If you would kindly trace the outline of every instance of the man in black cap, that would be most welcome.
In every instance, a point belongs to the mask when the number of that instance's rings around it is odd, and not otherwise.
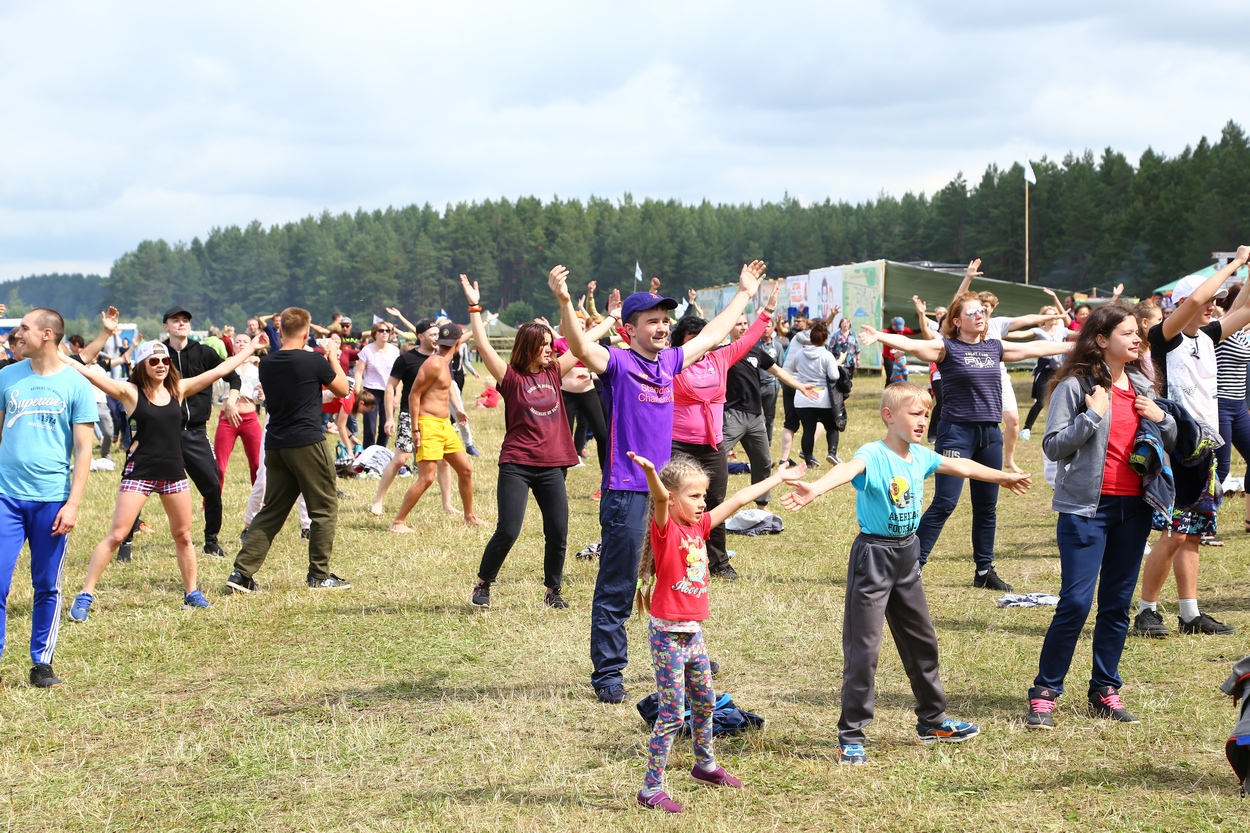
[[[212,413],[211,387],[183,399],[181,443],[184,464],[188,478],[194,483],[204,502],[205,530],[204,552],[211,556],[226,557],[218,542],[222,519],[221,485],[211,442],[207,434],[206,425]],[[200,374],[219,365],[223,360],[213,349],[189,339],[192,315],[185,307],[175,305],[163,314],[163,328],[168,335],[167,342],[173,365],[184,379]],[[240,420],[236,405],[241,385],[240,377],[234,371],[224,377],[231,388],[221,416],[236,426]]]

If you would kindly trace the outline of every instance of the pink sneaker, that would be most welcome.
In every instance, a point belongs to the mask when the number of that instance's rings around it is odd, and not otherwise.
[[[680,814],[684,812],[684,808],[669,797],[666,792],[660,791],[649,797],[645,797],[641,790],[637,796],[637,800],[640,806],[649,809],[659,809],[665,812],[675,814]]]
[[[710,785],[736,788],[740,788],[744,785],[740,780],[728,774],[722,767],[718,766],[715,770],[709,771],[704,770],[696,764],[692,769],[691,775],[694,779]]]

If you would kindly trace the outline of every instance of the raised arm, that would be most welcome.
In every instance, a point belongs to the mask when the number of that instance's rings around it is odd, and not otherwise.
[[[607,311],[600,322],[585,330],[585,338],[590,341],[596,342],[614,332],[616,325],[620,323],[620,312],[622,304],[619,290],[613,290],[609,297]]]
[[[181,379],[181,393],[184,398],[198,392],[231,373],[258,350],[268,347],[268,337],[263,333],[259,333],[256,337],[249,341],[248,345],[214,367],[195,376]]]
[[[653,502],[654,510],[653,516],[656,524],[662,529],[667,525],[670,494],[662,482],[653,463],[648,459],[629,451],[626,455],[644,470],[647,480],[649,491]],[[644,534],[650,534],[648,529]]]
[[[109,338],[119,330],[119,312],[115,307],[109,306],[101,315],[102,325],[99,334],[80,351],[79,356],[85,364],[91,364],[96,360]]]
[[[919,340],[891,333],[882,332],[869,325],[861,325],[860,346],[869,346],[874,343],[879,342],[895,350],[910,353],[922,361],[933,362],[939,362],[944,358],[945,350],[944,341],[940,339]]]
[[[935,335],[929,325],[930,323],[927,317],[927,304],[917,295],[913,295],[913,301],[918,317],[919,324],[918,328],[918,332],[923,340],[933,340]]]
[[[1227,313],[1219,319],[1221,326],[1221,340],[1250,324],[1250,304],[1246,303],[1250,300],[1250,281],[1244,282],[1237,297]]]
[[[764,480],[746,487],[725,499],[722,503],[708,511],[711,527],[715,528],[724,522],[742,508],[784,482],[796,482],[805,474],[806,466],[790,467],[783,462],[775,473]]]
[[[956,292],[954,298],[968,292],[973,279],[977,277],[982,277],[983,273],[979,271],[982,260],[979,257],[970,262],[965,272],[965,276]]]
[[[1043,287],[1043,291],[1051,297],[1054,307],[1059,310],[1059,315],[1066,328],[1071,319],[1070,315],[1060,299],[1053,289]]]
[[[1024,342],[1002,342],[1003,348],[1002,362],[1013,362],[1027,359],[1069,353],[1076,342],[1056,342],[1044,340],[1037,340]]]
[[[1162,333],[1166,341],[1172,340],[1188,326],[1196,315],[1212,300],[1222,284],[1250,259],[1250,246],[1238,246],[1236,254],[1230,263],[1202,284],[1171,313],[1162,323]],[[1224,332],[1232,332],[1233,328],[1227,328]]]
[[[410,331],[415,332],[415,325],[403,316],[401,312],[397,308],[391,307],[386,308],[387,313],[395,317]]]
[[[487,370],[500,384],[506,375],[507,365],[493,348],[489,341],[481,315],[480,292],[476,281],[470,282],[466,275],[460,274],[461,285],[469,304],[469,314],[471,330],[478,352]]]
[[[561,265],[556,265],[549,273],[548,284],[559,305],[561,314],[561,329],[569,343],[570,351],[592,372],[601,373],[606,370],[610,356],[607,348],[586,339],[579,322],[576,321],[576,314],[567,285],[568,270]]]
[[[863,458],[852,457],[850,460],[837,464],[819,479],[811,483],[794,482],[795,491],[782,496],[781,501],[784,507],[796,512],[825,493],[850,482],[867,469]]]
[[[765,264],[758,260],[743,266],[739,279],[738,291],[727,307],[709,322],[702,331],[683,346],[684,356],[683,368],[688,367],[724,340],[751,299],[755,294],[764,275]],[[776,311],[766,307],[764,311],[772,315]]]

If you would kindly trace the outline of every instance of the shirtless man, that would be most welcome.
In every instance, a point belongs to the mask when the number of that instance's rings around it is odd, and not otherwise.
[[[472,464],[456,431],[449,421],[453,381],[450,369],[450,359],[458,348],[462,332],[460,326],[449,322],[439,328],[437,343],[439,351],[424,362],[413,385],[409,400],[409,412],[417,415],[411,438],[416,448],[417,477],[404,495],[399,512],[389,529],[394,533],[411,533],[416,531],[405,524],[407,516],[429,486],[435,482],[438,462],[445,460],[457,474],[465,522],[470,525],[486,525],[473,512]]]

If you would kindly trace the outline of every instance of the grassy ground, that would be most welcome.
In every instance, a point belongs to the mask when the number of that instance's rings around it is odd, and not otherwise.
[[[692,786],[689,742],[680,742],[670,764],[669,789],[688,809],[681,821],[635,809],[648,734],[632,705],[600,706],[589,688],[588,627],[595,566],[571,555],[597,537],[596,465],[570,471],[571,531],[565,590],[572,610],[552,611],[541,606],[541,536],[536,507],[495,588],[490,612],[472,610],[467,597],[489,529],[467,530],[428,494],[413,516],[420,538],[396,538],[367,512],[373,481],[345,481],[333,569],[355,583],[350,591],[311,591],[302,586],[307,563],[292,521],[257,577],[265,592],[242,598],[223,594],[229,562],[202,557],[200,584],[215,606],[183,613],[173,552],[156,502],[144,515],[157,531],[136,541],[133,564],[110,567],[99,588],[89,624],[63,627],[55,666],[66,685],[49,693],[25,685],[31,595],[23,561],[11,594],[0,715],[5,725],[0,816],[12,830],[689,830],[1001,830],[1242,829],[1245,810],[1221,749],[1235,712],[1216,687],[1247,648],[1247,542],[1240,530],[1240,497],[1220,515],[1228,547],[1205,550],[1200,582],[1204,608],[1241,628],[1238,636],[1129,641],[1122,666],[1127,704],[1144,722],[1131,728],[1090,719],[1082,711],[1090,655],[1087,629],[1051,733],[1027,733],[1020,722],[1050,610],[998,610],[991,593],[972,589],[966,500],[948,526],[925,576],[943,655],[943,676],[953,715],[980,723],[983,736],[959,747],[916,748],[909,689],[888,636],[878,676],[877,722],[870,727],[869,766],[841,769],[836,762],[841,616],[847,553],[855,532],[852,490],[830,496],[802,515],[785,514],[786,533],[762,539],[730,538],[742,581],[715,584],[707,639],[723,670],[717,687],[768,719],[764,730],[717,744],[718,758],[748,786],[735,793]],[[1021,591],[1057,591],[1059,582],[1049,490],[1041,481],[1040,439],[1021,444],[1020,460],[1039,482],[1029,497],[1002,496],[998,539],[999,571]],[[69,604],[111,513],[118,474],[96,473],[74,541],[64,583]],[[494,520],[495,457],[502,432],[502,413],[476,410],[478,514]],[[859,380],[843,450],[880,437],[874,380]],[[642,622],[634,619],[627,682],[635,700],[648,693],[651,676]],[[225,541],[240,528],[247,472],[238,451],[227,480]],[[1163,596],[1168,622],[1175,623],[1174,584]],[[392,511],[408,481],[398,481],[387,502]],[[1019,376],[1018,393],[1027,404],[1027,378]]]

